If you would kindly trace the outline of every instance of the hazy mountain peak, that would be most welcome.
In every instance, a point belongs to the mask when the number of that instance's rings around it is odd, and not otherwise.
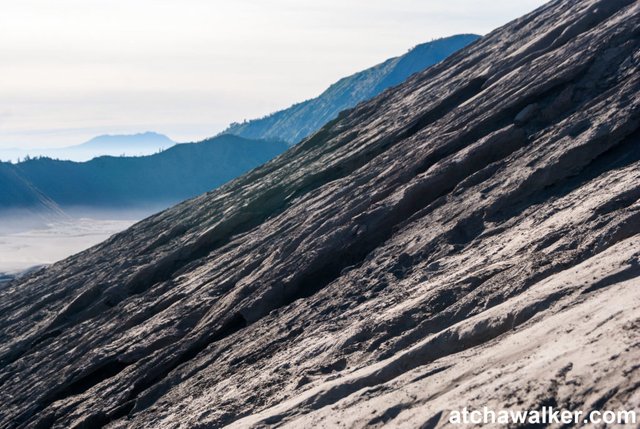
[[[59,148],[48,148],[24,149],[18,148],[0,149],[0,160],[14,162],[27,157],[47,157],[55,159],[78,161],[86,161],[103,155],[118,156],[138,156],[149,155],[173,146],[175,142],[165,135],[150,131],[134,134],[107,134],[97,136],[81,144]]]
[[[130,134],[106,134],[97,136],[78,146],[83,147],[106,145],[114,145],[127,146],[133,148],[140,148],[146,146],[158,147],[158,145],[166,144],[168,148],[176,143],[165,135],[151,131],[147,131],[142,133]]]

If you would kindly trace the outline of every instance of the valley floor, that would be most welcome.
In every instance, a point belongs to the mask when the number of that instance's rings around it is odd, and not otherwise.
[[[24,231],[0,231],[0,277],[17,275],[33,267],[51,264],[95,245],[101,242],[110,236],[131,226],[137,220],[100,220],[89,218],[78,218],[65,221],[53,222],[41,227]]]

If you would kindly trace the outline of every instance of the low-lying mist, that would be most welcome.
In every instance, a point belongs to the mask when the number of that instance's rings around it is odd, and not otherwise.
[[[144,207],[121,210],[110,209],[102,210],[91,208],[76,207],[55,218],[27,211],[7,211],[0,213],[0,282],[42,266],[51,264],[100,243],[112,235],[127,228],[136,222],[162,209],[165,205],[154,207]]]

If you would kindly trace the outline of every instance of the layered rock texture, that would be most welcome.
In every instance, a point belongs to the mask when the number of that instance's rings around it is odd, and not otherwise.
[[[536,409],[547,404],[572,409],[637,409],[640,404],[640,51],[640,3],[627,0],[555,1],[497,30],[402,85],[346,113],[278,158],[217,190],[181,204],[137,224],[100,245],[0,289],[0,422],[3,427],[171,428],[178,427],[446,427],[450,410],[465,407]]]

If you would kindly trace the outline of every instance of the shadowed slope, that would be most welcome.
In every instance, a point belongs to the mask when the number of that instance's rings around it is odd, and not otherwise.
[[[16,223],[25,216],[30,216],[35,215],[39,218],[46,219],[64,218],[64,214],[58,205],[48,197],[32,183],[21,175],[14,165],[0,162],[0,215],[6,223],[6,219],[13,218]],[[1,230],[8,225],[1,225],[0,230]]]

